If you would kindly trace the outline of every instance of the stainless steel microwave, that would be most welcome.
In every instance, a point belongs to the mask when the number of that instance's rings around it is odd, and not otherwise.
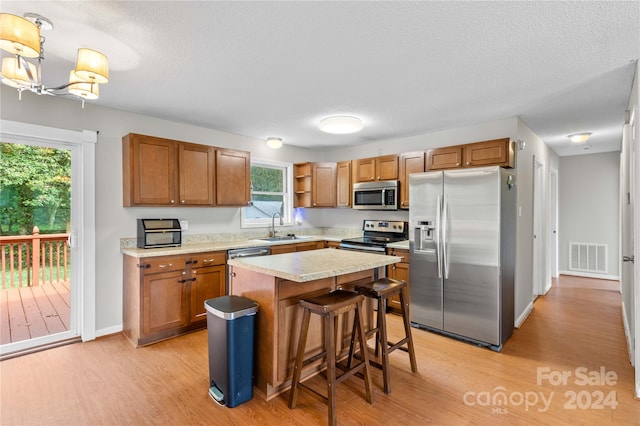
[[[372,182],[354,183],[353,188],[353,204],[352,208],[364,210],[398,210],[398,195],[399,185],[398,181],[379,181],[377,182]]]

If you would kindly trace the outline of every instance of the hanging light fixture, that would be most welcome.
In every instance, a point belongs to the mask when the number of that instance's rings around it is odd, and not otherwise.
[[[44,85],[41,77],[45,37],[41,36],[41,31],[52,30],[54,26],[49,19],[34,13],[27,13],[22,17],[6,13],[0,13],[0,49],[16,56],[2,58],[2,65],[0,71],[2,78],[1,82],[17,89],[20,97],[23,91],[27,90],[40,95],[44,94],[53,95],[71,95],[79,97],[82,101],[83,108],[85,99],[97,99],[99,95],[98,85],[107,83],[109,78],[108,60],[105,55],[95,50],[84,48],[78,49],[75,69],[70,72],[69,82],[52,88]],[[37,58],[36,64],[27,61],[26,58]]]
[[[281,138],[271,137],[270,137],[266,139],[266,144],[269,148],[274,149],[279,149],[283,146],[283,142]]]

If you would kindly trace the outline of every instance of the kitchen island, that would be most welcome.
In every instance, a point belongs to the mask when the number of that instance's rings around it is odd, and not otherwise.
[[[324,249],[260,257],[232,259],[228,261],[231,269],[230,294],[243,296],[255,301],[259,304],[255,325],[255,355],[254,388],[259,395],[268,400],[289,388],[298,341],[302,312],[298,303],[300,299],[326,293],[336,289],[352,290],[356,285],[373,281],[378,269],[401,261],[400,257],[344,250]],[[311,317],[305,356],[312,356],[322,351],[322,334],[320,318]],[[347,321],[340,321],[338,325],[340,340],[336,346],[344,354],[348,348],[351,329],[351,318]],[[365,327],[372,321],[371,309],[365,309]],[[305,371],[307,375],[314,374],[323,366],[319,364]]]

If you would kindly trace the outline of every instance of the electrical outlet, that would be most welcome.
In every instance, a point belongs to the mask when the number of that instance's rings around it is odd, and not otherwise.
[[[181,230],[184,231],[188,230],[188,220],[179,220],[180,226],[181,226]]]

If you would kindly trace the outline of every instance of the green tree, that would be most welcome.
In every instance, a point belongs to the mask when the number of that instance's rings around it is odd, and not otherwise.
[[[31,233],[33,226],[37,225],[55,232],[64,231],[66,222],[69,218],[70,198],[71,152],[67,150],[0,142],[0,206],[2,213],[0,224],[0,233],[3,235]],[[45,222],[36,224],[36,220]]]

